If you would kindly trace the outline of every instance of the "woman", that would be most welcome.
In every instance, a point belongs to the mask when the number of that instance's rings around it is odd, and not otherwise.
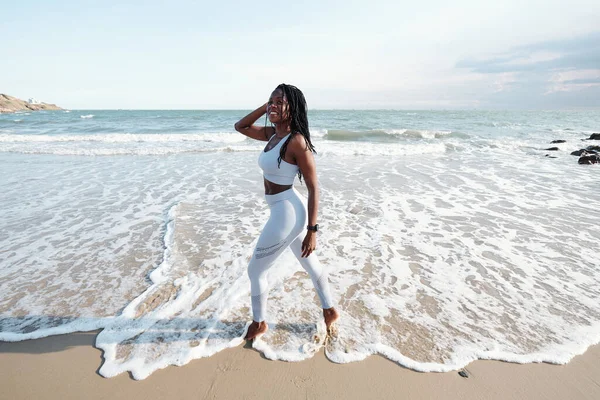
[[[339,315],[333,306],[326,271],[321,265],[313,252],[316,248],[316,243],[318,204],[318,187],[315,162],[313,157],[314,147],[311,142],[308,126],[307,107],[304,96],[299,89],[291,85],[281,84],[272,93],[268,102],[243,118],[235,124],[235,130],[253,139],[268,142],[259,159],[259,166],[263,169],[265,196],[271,212],[269,219],[263,229],[248,267],[248,274],[250,278],[253,320],[244,339],[252,340],[264,334],[268,329],[265,319],[268,292],[267,271],[286,248],[290,247],[304,269],[309,273],[321,302],[326,326],[329,332],[332,323],[338,319]],[[303,199],[292,186],[296,175],[305,181],[308,192],[308,213]],[[253,125],[265,112],[274,127]]]

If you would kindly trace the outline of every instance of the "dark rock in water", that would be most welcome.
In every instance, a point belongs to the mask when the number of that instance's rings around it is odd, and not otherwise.
[[[549,154],[546,154],[545,157],[552,158],[558,158],[554,156],[550,156]]]
[[[594,133],[586,140],[600,140],[600,133]]]
[[[566,143],[566,140],[554,140],[550,143],[552,144],[565,143]]]
[[[584,149],[577,150],[572,152],[571,155],[580,156],[587,155],[596,154],[600,153],[600,146],[589,146]]]
[[[581,164],[593,164],[600,163],[600,156],[596,154],[591,154],[593,155],[585,155],[579,158],[578,163]]]
[[[553,147],[545,149],[547,151],[557,151],[560,149],[557,147]]]
[[[466,378],[470,377],[469,376],[468,372],[465,370],[463,369],[458,372],[458,373],[461,377]]]

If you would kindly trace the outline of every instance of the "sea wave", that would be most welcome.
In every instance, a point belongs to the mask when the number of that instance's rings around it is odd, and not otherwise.
[[[98,156],[125,155],[159,155],[189,153],[228,152],[243,152],[260,151],[264,146],[264,142],[256,141],[236,133],[215,132],[217,133],[187,134],[123,134],[49,135],[0,134],[0,152],[11,153]],[[317,136],[312,139],[320,155],[330,154],[348,156],[402,155],[444,153],[448,150],[450,143],[440,141],[430,142],[400,141],[384,143],[380,141],[369,141],[359,142],[350,140],[339,142]]]
[[[101,134],[79,135],[14,135],[0,134],[0,143],[34,143],[87,142],[112,143],[165,143],[188,142],[238,143],[249,140],[244,136],[239,134],[225,133],[181,134],[140,134],[118,133],[116,134]]]
[[[410,139],[436,139],[452,137],[463,138],[468,138],[469,136],[463,133],[443,130],[423,130],[401,129],[372,129],[370,130],[355,131],[349,130],[330,130],[323,136],[325,140],[346,141],[386,142],[395,142]]]
[[[261,149],[260,145],[253,144],[241,145],[232,144],[223,146],[181,145],[170,146],[166,145],[162,146],[146,145],[138,146],[132,145],[115,147],[101,146],[70,146],[59,143],[54,145],[40,147],[28,143],[20,144],[0,145],[0,153],[37,154],[68,156],[121,156],[126,155],[133,156],[205,153],[224,153],[259,152]],[[364,145],[354,145],[344,146],[323,144],[318,147],[318,155],[331,156],[398,156],[426,154],[442,154],[448,151],[457,151],[456,147],[449,144],[440,143],[405,145],[398,144],[391,146],[385,146],[381,144],[368,143]]]

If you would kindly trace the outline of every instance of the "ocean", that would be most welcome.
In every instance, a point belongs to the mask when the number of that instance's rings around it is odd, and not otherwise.
[[[309,278],[288,250],[270,271],[269,332],[253,344],[266,358],[293,361],[306,360],[324,347],[326,356],[335,363],[356,362],[376,353],[416,371],[448,371],[462,368],[475,359],[494,359],[520,363],[539,362],[564,363],[600,341],[600,216],[599,165],[579,165],[570,152],[595,143],[582,140],[600,130],[600,114],[596,111],[467,111],[309,110],[321,195],[317,254],[330,273],[331,288],[341,313],[337,337],[327,339],[317,296]],[[233,124],[250,111],[199,111],[69,110],[0,115],[0,341],[18,341],[71,332],[100,330],[95,345],[104,351],[100,374],[109,377],[128,371],[138,380],[167,365],[181,365],[243,343],[244,330],[250,322],[250,284],[245,270],[268,213],[257,158],[265,143],[253,141],[234,131]],[[306,187],[296,180],[296,188],[306,196]],[[566,143],[549,144],[560,138]]]

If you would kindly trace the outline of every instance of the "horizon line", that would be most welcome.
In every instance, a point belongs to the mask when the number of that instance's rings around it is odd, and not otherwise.
[[[598,106],[559,108],[316,108],[308,109],[308,112],[313,111],[409,111],[413,112],[436,111],[593,111],[600,110],[600,105]],[[62,111],[253,111],[253,108],[63,108]],[[60,111],[62,110],[43,110],[46,111]]]

